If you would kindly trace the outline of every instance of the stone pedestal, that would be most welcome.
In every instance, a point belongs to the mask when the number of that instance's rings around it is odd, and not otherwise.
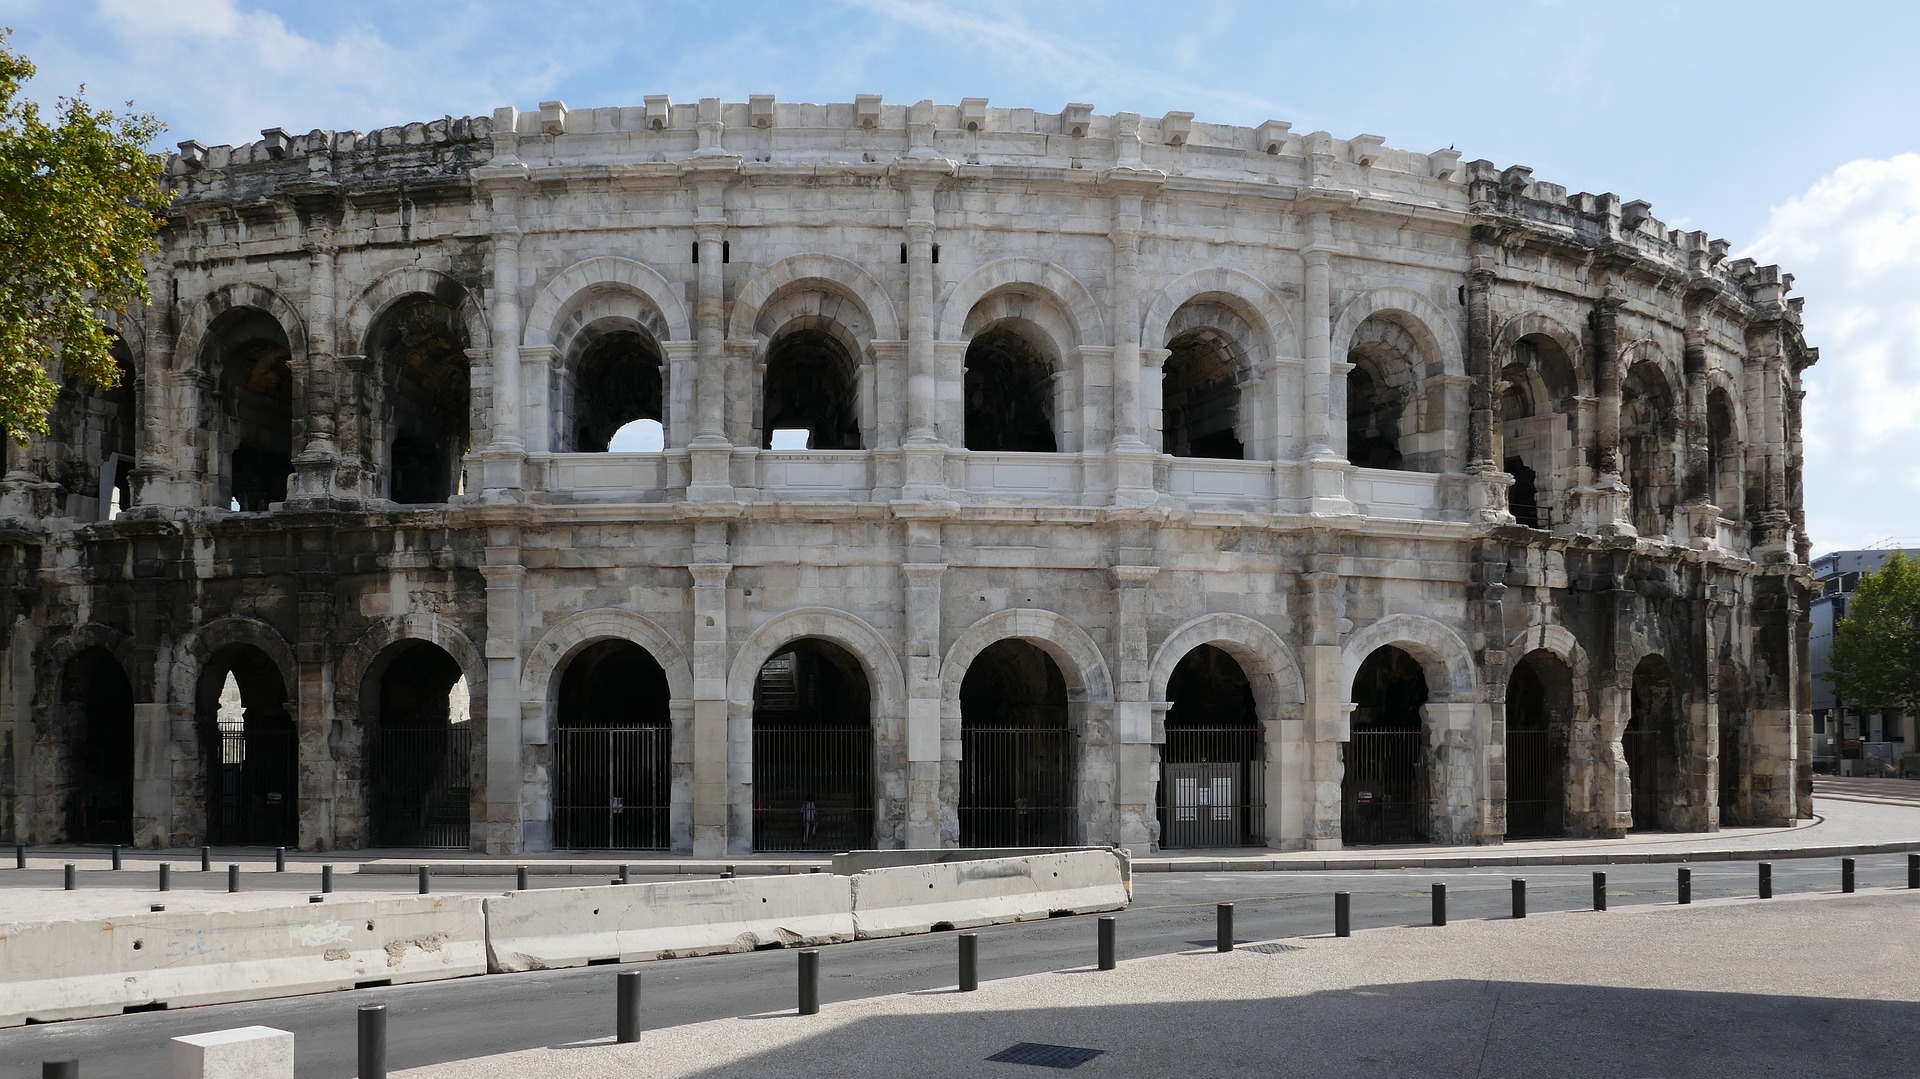
[[[290,1032],[264,1026],[250,1026],[171,1039],[172,1079],[294,1079],[294,1035]]]

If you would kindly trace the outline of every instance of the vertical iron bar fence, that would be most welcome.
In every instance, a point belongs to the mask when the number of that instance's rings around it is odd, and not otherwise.
[[[670,848],[671,730],[669,726],[621,727],[558,727],[553,736],[555,790],[553,811],[556,848],[564,849],[664,850]]]
[[[1655,728],[1630,726],[1623,732],[1621,742],[1630,777],[1632,826],[1636,830],[1655,829],[1659,820],[1658,742],[1659,732]]]
[[[1564,834],[1564,805],[1561,763],[1565,755],[1564,743],[1546,729],[1517,729],[1509,724],[1506,734],[1507,799],[1506,804],[1507,826],[1506,835],[1511,838],[1557,836]]]
[[[1162,848],[1172,849],[1263,845],[1265,840],[1264,765],[1257,726],[1205,727],[1168,724],[1164,748],[1159,803]]]
[[[369,799],[371,846],[467,849],[470,837],[472,733],[467,723],[442,727],[414,729],[374,729],[367,732],[366,771]]]
[[[872,780],[872,733],[869,727],[782,726],[756,721],[753,736],[754,809],[752,819],[755,851],[845,850],[866,848],[873,843],[874,791]],[[814,807],[810,823],[805,808],[810,797]]]
[[[1349,844],[1417,843],[1426,841],[1426,814],[1427,764],[1425,754],[1426,734],[1419,730],[1354,730],[1345,747],[1345,778],[1343,782],[1343,835]]]
[[[297,780],[297,733],[290,727],[256,727],[249,729],[215,728],[212,733],[214,761],[210,773],[213,800],[211,821],[214,843],[221,845],[288,845],[298,842]]]
[[[963,726],[959,816],[962,847],[1064,846],[1074,842],[1074,779],[1078,744],[1070,729]]]

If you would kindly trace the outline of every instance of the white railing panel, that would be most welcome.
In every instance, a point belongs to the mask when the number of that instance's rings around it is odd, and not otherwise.
[[[1270,502],[1273,497],[1273,466],[1270,462],[1175,458],[1167,464],[1167,492],[1192,504],[1242,504]]]

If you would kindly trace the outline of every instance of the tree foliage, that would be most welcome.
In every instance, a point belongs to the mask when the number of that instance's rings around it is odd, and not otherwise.
[[[35,74],[31,61],[8,48],[7,31],[0,31],[0,425],[15,440],[47,432],[47,419],[59,392],[56,374],[111,386],[121,377],[111,351],[114,338],[102,320],[106,312],[128,313],[149,300],[143,259],[155,250],[166,195],[158,187],[163,162],[146,148],[163,128],[151,115],[130,111],[120,114],[91,107],[78,96],[59,98],[49,120],[37,103],[21,96],[22,85]]]
[[[1920,565],[1896,550],[1878,571],[1864,573],[1848,602],[1847,614],[1837,623],[1830,657],[1831,679],[1847,706],[1866,712],[1920,712]]]

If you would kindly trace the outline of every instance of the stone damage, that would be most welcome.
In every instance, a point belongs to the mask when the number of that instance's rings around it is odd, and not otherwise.
[[[11,841],[730,852],[916,846],[1332,846],[1781,824],[1811,814],[1800,378],[1811,363],[1788,273],[1728,257],[1727,242],[1664,227],[1645,203],[1567,191],[1515,168],[1268,123],[1250,130],[1167,116],[887,103],[864,95],[850,105],[675,103],[571,111],[561,104],[365,132],[268,133],[245,147],[181,143],[150,308],[115,324],[123,383],[65,386],[47,438],[9,449],[0,489],[0,839]]]

